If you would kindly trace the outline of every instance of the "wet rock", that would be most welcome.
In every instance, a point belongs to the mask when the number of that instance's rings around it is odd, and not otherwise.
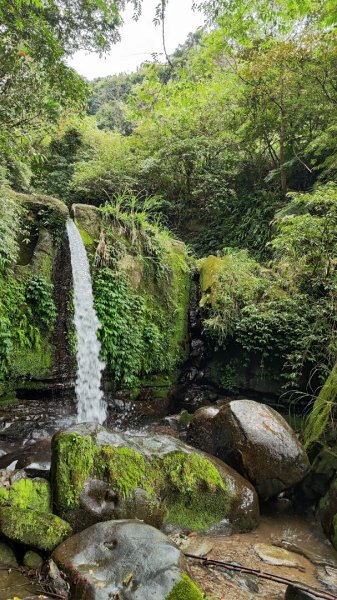
[[[303,479],[309,469],[309,462],[305,452],[295,434],[283,418],[276,411],[269,407],[250,400],[235,400],[224,406],[212,417],[207,411],[196,416],[196,420],[191,422],[188,434],[188,440],[204,450],[205,443],[208,450],[229,464],[252,482],[261,498],[266,500],[293,486]]]
[[[14,552],[11,547],[4,543],[0,542],[0,566],[17,567],[18,563]]]
[[[41,550],[51,551],[61,542],[72,533],[70,525],[55,515],[33,510],[14,507],[4,507],[0,509],[0,532],[10,540],[16,542],[25,544]]]
[[[293,585],[289,585],[287,588],[285,596],[285,600],[319,600],[320,597],[305,591],[301,590]]]
[[[66,576],[62,573],[53,559],[49,559],[45,564],[43,570],[43,576],[46,583],[49,587],[57,593],[64,592],[66,595],[69,591],[69,585],[66,580]]]
[[[302,507],[315,505],[320,498],[326,495],[337,471],[337,453],[328,448],[322,447],[318,453],[314,458],[309,472],[304,479],[295,489],[294,500],[297,506]]]
[[[321,500],[319,504],[318,515],[322,525],[324,531],[331,541],[334,547],[337,549],[337,478],[335,478],[332,483],[328,491],[325,495]]]
[[[23,469],[31,476],[43,475],[45,477],[50,472],[51,456],[51,438],[47,438],[39,441],[24,450],[18,457],[18,461],[16,467],[18,469]]]
[[[297,559],[296,554],[288,551],[288,550],[272,545],[263,543],[259,543],[254,546],[254,550],[261,560],[271,565],[291,567],[297,568],[301,566]]]
[[[324,585],[325,589],[329,590],[332,594],[337,595],[337,567],[334,567],[327,565],[324,566],[318,566],[316,572],[318,581]]]
[[[219,571],[230,581],[240,588],[252,594],[259,594],[259,580],[256,576],[249,574],[245,574],[228,569],[220,566],[216,566],[215,569]],[[230,561],[232,564],[238,567],[243,566],[239,563]]]
[[[189,443],[211,454],[215,454],[214,430],[214,419],[218,414],[220,409],[215,406],[205,406],[198,409],[195,413],[189,425],[187,437]]]
[[[216,394],[206,386],[190,383],[189,381],[185,385],[177,389],[177,402],[180,408],[182,408],[190,412],[194,412],[201,407],[209,405],[217,399],[217,394]],[[203,377],[203,373],[199,372],[198,378]]]
[[[119,432],[110,432],[102,428],[88,425],[79,425],[55,436],[53,440],[52,479],[54,491],[54,498],[58,513],[78,531],[96,522],[111,519],[137,518],[157,527],[174,527],[188,531],[227,530],[229,525],[238,529],[248,530],[256,526],[259,519],[257,496],[254,488],[237,473],[217,458],[194,449],[175,438],[165,435],[131,435]]]
[[[31,550],[30,550],[25,553],[23,560],[23,564],[27,567],[31,569],[39,569],[42,567],[43,563],[43,558],[37,553]]]
[[[186,553],[193,554],[194,556],[205,557],[211,552],[214,546],[214,542],[208,539],[201,537],[193,537],[195,538],[186,537],[184,541],[179,547]]]
[[[34,596],[39,593],[39,586],[31,579],[26,575],[14,569],[9,571],[5,570],[0,570],[0,597],[4,600],[15,598],[25,598],[30,596]]]
[[[48,481],[42,478],[30,479],[24,471],[20,470],[8,471],[0,471],[0,506],[11,506],[21,508],[27,508],[39,510],[43,512],[51,512],[51,494],[50,485]]]
[[[96,524],[88,529],[71,537],[54,551],[53,558],[60,568],[66,572],[70,579],[71,585],[70,596],[75,600],[106,600],[119,597],[125,600],[143,600],[147,598],[153,600],[174,600],[182,598],[193,600],[202,600],[203,595],[185,572],[185,564],[183,556],[176,546],[164,535],[152,527],[137,521],[120,520]]]

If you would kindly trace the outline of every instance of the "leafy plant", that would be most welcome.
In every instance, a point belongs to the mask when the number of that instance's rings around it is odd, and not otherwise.
[[[101,325],[99,336],[102,342],[102,356],[105,361],[117,384],[122,384],[128,387],[136,387],[141,376],[152,371],[159,371],[168,366],[165,357],[165,337],[160,325],[160,316],[146,306],[143,297],[133,292],[127,283],[125,277],[121,274],[106,268],[97,270],[94,277],[94,284],[95,306]]]
[[[30,305],[31,310],[34,321],[38,326],[45,330],[51,330],[55,322],[57,314],[55,303],[53,297],[54,286],[50,283],[42,275],[34,275],[27,281],[25,291],[26,302]]]

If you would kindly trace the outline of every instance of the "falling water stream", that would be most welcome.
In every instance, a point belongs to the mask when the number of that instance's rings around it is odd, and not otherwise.
[[[93,295],[89,264],[85,247],[80,234],[73,220],[68,220],[67,227],[71,257],[71,261],[74,290],[74,321],[77,337],[77,366],[76,395],[78,403],[77,416],[78,422],[103,423],[106,417],[106,408],[100,386],[101,380],[101,375],[104,365],[99,356],[101,346],[96,334],[100,324],[93,305]]]

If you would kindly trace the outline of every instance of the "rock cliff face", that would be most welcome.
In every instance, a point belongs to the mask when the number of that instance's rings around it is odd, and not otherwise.
[[[69,306],[71,282],[67,256],[68,246],[65,231],[65,223],[69,215],[66,205],[57,199],[45,196],[19,194],[10,192],[7,199],[3,200],[4,211],[12,209],[15,215],[12,225],[12,232],[7,230],[7,248],[12,243],[13,250],[8,263],[0,274],[1,286],[0,309],[3,329],[2,334],[7,340],[0,357],[0,396],[5,403],[7,394],[18,390],[44,390],[62,386],[72,377],[74,366],[69,358],[69,335],[71,320],[69,313]]]
[[[86,247],[91,262],[95,305],[102,326],[100,334],[103,356],[106,363],[104,388],[115,395],[118,390],[124,391],[123,401],[127,398],[142,400],[158,412],[165,414],[170,393],[178,377],[180,367],[189,354],[188,315],[190,291],[190,269],[185,245],[148,223],[139,222],[128,215],[110,214],[91,206],[76,204],[72,209],[75,221]]]
[[[190,269],[185,246],[149,224],[133,227],[103,214],[99,209],[85,205],[74,205],[72,212],[85,244],[91,264],[96,308],[102,324],[101,337],[106,368],[104,386],[106,394],[121,395],[122,400],[139,398],[143,400],[142,409],[165,413],[169,400],[169,394],[179,374],[179,368],[188,354],[188,311],[190,288]],[[4,203],[5,210],[15,209],[16,218],[10,240],[15,247],[11,262],[1,274],[0,315],[7,328],[2,334],[7,340],[7,353],[0,356],[0,397],[5,405],[14,400],[16,391],[22,396],[66,390],[73,387],[76,368],[75,360],[76,338],[72,323],[72,280],[69,248],[65,227],[69,212],[64,203],[52,197],[11,193]]]

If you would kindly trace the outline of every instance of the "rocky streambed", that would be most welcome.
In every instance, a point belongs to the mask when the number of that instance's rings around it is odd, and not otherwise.
[[[281,416],[268,407],[249,400],[237,400],[223,405],[203,408],[187,419],[185,414],[168,418],[155,426],[135,432],[113,431],[87,424],[73,425],[72,409],[62,416],[63,428],[52,418],[53,410],[37,417],[37,424],[18,419],[17,440],[14,435],[15,421],[9,422],[10,435],[3,437],[0,485],[1,576],[0,599],[25,598],[51,594],[61,598],[109,600],[197,600],[204,597],[209,600],[259,598],[282,599],[337,596],[337,553],[323,533],[319,520],[314,516],[315,490],[329,487],[333,473],[322,460],[314,470],[296,436]],[[197,558],[187,558],[185,553],[254,569],[322,590],[323,595],[308,595],[271,580],[217,565],[206,566]],[[322,506],[320,512],[324,524],[328,517]],[[308,488],[313,497],[308,500]]]

